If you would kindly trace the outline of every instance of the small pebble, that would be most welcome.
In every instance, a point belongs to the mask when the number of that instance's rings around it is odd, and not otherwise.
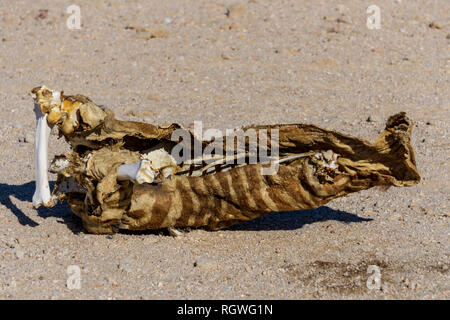
[[[33,144],[34,142],[34,135],[33,135],[29,133],[24,136],[20,136],[18,139],[19,142],[22,143],[29,143]]]
[[[428,26],[433,29],[438,29],[438,30],[442,29],[442,26],[441,25],[436,23],[437,22],[431,22]]]
[[[202,257],[198,257],[194,263],[194,267],[207,271],[209,271],[217,267],[218,266],[216,262],[213,260],[208,258]]]
[[[119,263],[118,268],[120,271],[128,273],[131,272],[131,267],[127,264],[120,264]]]
[[[231,19],[235,19],[241,17],[245,12],[245,8],[243,4],[239,4],[232,6],[227,9],[226,16]]]
[[[25,255],[25,254],[22,250],[16,249],[14,252],[15,255],[17,259],[22,259]]]

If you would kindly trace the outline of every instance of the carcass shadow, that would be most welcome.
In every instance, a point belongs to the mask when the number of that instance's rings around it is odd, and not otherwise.
[[[226,230],[237,231],[253,231],[276,230],[293,230],[301,228],[305,225],[320,222],[332,220],[347,223],[358,223],[371,221],[374,219],[368,218],[362,218],[355,214],[344,211],[335,210],[327,206],[323,206],[316,209],[302,210],[282,212],[275,212],[265,216],[238,224],[231,226]]]
[[[331,220],[340,221],[346,223],[359,223],[374,220],[369,218],[361,218],[355,214],[337,210],[325,206],[315,209],[284,212],[276,212],[250,221],[239,223],[228,228],[225,230],[236,231],[294,230],[302,227],[307,224]],[[40,224],[30,218],[11,201],[11,195],[21,201],[26,201],[31,204],[36,182],[32,181],[21,185],[13,185],[0,183],[0,203],[10,210],[17,218],[20,224],[32,227],[36,227]],[[74,234],[83,233],[87,233],[83,230],[81,219],[74,215],[65,202],[50,208],[41,207],[37,209],[38,216],[45,219],[51,217],[58,218],[58,222],[66,225]],[[153,234],[162,232],[157,230],[135,231],[127,231],[123,230],[122,233],[131,234]],[[52,190],[55,183],[54,181],[49,183]]]
[[[364,218],[352,213],[349,213],[345,211],[335,210],[326,206],[323,206],[316,209],[281,212],[275,212],[259,218],[236,224],[222,230],[235,231],[266,231],[289,230],[294,230],[302,228],[304,225],[326,221],[338,221],[346,223],[360,223],[374,220],[371,218]],[[161,230],[142,230],[138,231],[130,230],[120,230],[120,233],[135,235],[139,235],[154,234],[170,236],[170,233],[163,229]],[[191,228],[179,228],[185,231],[195,230],[197,228]]]
[[[21,201],[32,203],[32,198],[35,188],[35,181],[31,181],[21,185],[13,185],[4,183],[0,183],[0,203],[10,210],[16,217],[19,223],[26,226],[36,227],[40,224],[28,216],[11,201],[11,196]],[[56,221],[64,224],[73,232],[77,234],[83,231],[81,220],[73,214],[66,203],[60,203],[51,208],[41,207],[37,209],[37,215],[43,219],[51,217],[60,218]],[[54,187],[55,181],[49,182],[51,190]]]

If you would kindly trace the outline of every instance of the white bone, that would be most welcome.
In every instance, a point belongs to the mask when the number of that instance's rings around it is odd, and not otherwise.
[[[59,106],[61,103],[61,93],[60,91],[56,91],[50,90],[52,93],[52,99],[50,103],[50,105],[55,105]],[[45,86],[42,87],[45,88]]]
[[[73,192],[86,193],[86,191],[83,187],[79,186],[77,182],[71,177],[63,177],[60,183],[59,182],[57,193],[62,194],[70,193]]]
[[[118,170],[118,180],[130,180],[134,182],[137,182],[138,180],[142,180],[140,176],[141,169],[142,167],[143,161],[139,161],[134,163],[121,165]],[[148,182],[152,183],[153,179],[149,179],[152,180]]]
[[[70,163],[68,159],[56,159],[51,163],[49,171],[53,173],[58,173],[62,171],[68,167]]]
[[[34,111],[35,111],[37,125],[36,126],[35,151],[34,157],[35,165],[35,191],[32,200],[33,206],[36,208],[42,205],[46,206],[51,204],[51,195],[48,180],[47,167],[48,169],[48,142],[51,130],[51,126],[47,123],[47,114],[43,115],[39,104],[35,103]]]
[[[322,153],[318,153],[314,154],[315,157],[320,160],[323,160],[322,164],[325,168],[336,169],[338,168],[338,165],[336,163],[337,160],[339,156],[340,155],[335,153],[331,150],[327,150],[327,151]]]
[[[119,167],[118,172],[118,180],[129,180],[133,182],[138,184],[147,183],[153,183],[158,174],[158,172],[153,171],[148,160],[141,160],[141,161],[129,164],[124,164]]]
[[[156,170],[160,170],[167,167],[171,167],[175,166],[176,168],[176,162],[172,155],[167,152],[164,148],[159,148],[161,149],[156,149],[145,154],[142,154],[141,157],[144,160],[148,160],[150,163],[152,169]]]
[[[148,183],[153,183],[157,179],[160,174],[165,177],[172,175],[176,166],[176,161],[168,152],[161,148],[142,155],[143,160],[134,163],[121,165],[118,170],[118,180],[130,180],[137,184]]]
[[[167,228],[168,231],[171,236],[175,238],[175,237],[179,237],[183,236],[183,232],[182,232],[175,228],[171,227]]]

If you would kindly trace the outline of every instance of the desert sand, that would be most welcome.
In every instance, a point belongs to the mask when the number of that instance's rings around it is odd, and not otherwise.
[[[450,43],[450,1],[392,0],[360,1],[270,1],[266,0],[200,1],[88,1],[2,0],[0,4],[0,147],[0,299],[446,299],[450,298],[449,259],[449,197]],[[416,186],[408,188],[373,189],[338,199],[316,210],[277,213],[216,232],[193,230],[175,238],[164,232],[123,232],[112,236],[92,235],[85,232],[79,219],[63,204],[51,209],[33,209],[31,203],[34,187],[33,146],[35,119],[30,89],[43,84],[70,94],[84,94],[97,103],[113,110],[118,118],[160,124],[178,122],[188,128],[196,121],[203,121],[204,128],[226,129],[251,124],[289,123],[310,123],[373,141],[382,130],[388,116],[404,110],[415,123],[412,140],[422,181]],[[381,29],[367,28],[368,5],[380,7]],[[69,29],[67,7],[78,4],[81,14],[80,29]],[[68,150],[65,142],[52,134],[49,158]],[[70,286],[74,268],[80,271],[80,289]]]

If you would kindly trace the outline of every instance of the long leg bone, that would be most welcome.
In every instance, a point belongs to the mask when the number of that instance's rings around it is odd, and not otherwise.
[[[34,158],[35,166],[35,184],[36,182],[35,191],[32,200],[33,206],[36,208],[42,205],[47,206],[51,204],[51,195],[48,180],[47,167],[48,169],[48,143],[51,127],[47,121],[48,114],[42,114],[40,105],[35,103],[35,107],[34,109],[36,117],[36,127],[35,150]]]

